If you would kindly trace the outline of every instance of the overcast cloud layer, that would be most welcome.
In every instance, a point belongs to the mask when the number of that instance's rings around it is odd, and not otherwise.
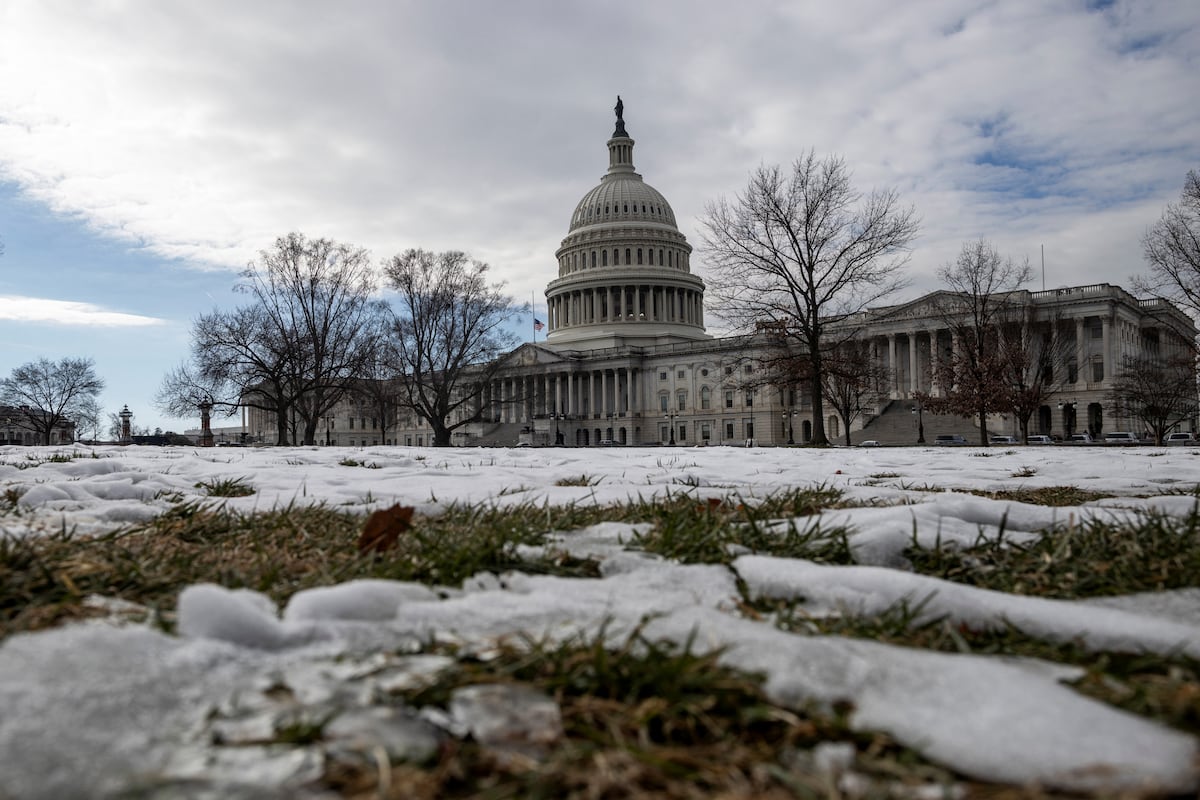
[[[955,255],[962,241],[982,236],[1038,267],[1044,244],[1048,287],[1105,281],[1123,284],[1142,267],[1139,236],[1179,194],[1186,170],[1200,167],[1200,5],[1185,0],[976,2],[966,0],[724,3],[390,2],[69,2],[65,0],[9,0],[0,11],[0,176],[56,210],[77,214],[99,230],[194,268],[237,268],[290,229],[365,245],[380,259],[410,246],[463,249],[491,263],[521,300],[543,293],[574,204],[603,174],[616,94],[622,94],[638,170],[672,202],[683,231],[695,246],[704,203],[738,190],[756,165],[789,162],[808,150],[845,156],[861,188],[895,186],[920,214],[924,228],[913,254],[914,292],[933,288],[932,271]]]

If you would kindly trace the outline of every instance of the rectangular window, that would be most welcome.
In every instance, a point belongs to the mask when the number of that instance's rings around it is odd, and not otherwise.
[[[701,392],[701,408],[706,410],[710,409],[711,404],[709,392],[705,390]]]
[[[677,395],[677,411],[686,411],[686,392],[679,392]]]
[[[668,377],[668,373],[665,371],[660,371],[659,376],[660,381],[665,381]]]
[[[1092,378],[1093,382],[1100,382],[1104,380],[1104,363],[1101,361],[1097,361],[1092,363]]]
[[[754,424],[752,420],[746,420],[744,424],[745,424],[746,436],[749,439],[753,439],[755,434],[754,433]]]
[[[353,416],[348,418],[349,424],[349,429],[352,430],[354,429],[354,420]]]
[[[734,422],[725,422],[725,438],[728,440],[732,440],[734,437]]]
[[[752,390],[745,393],[745,407],[752,407],[754,403],[754,394]]]
[[[668,398],[666,394],[662,394],[660,397],[660,409],[663,413],[668,411]]]
[[[701,436],[702,440],[706,443],[711,439],[711,424],[706,422],[701,424]]]
[[[664,443],[668,442],[669,438],[669,433],[668,426],[664,424],[665,425],[660,425],[660,441]]]
[[[1067,382],[1073,384],[1078,382],[1078,371],[1076,363],[1070,363],[1068,366],[1068,373]]]
[[[686,424],[680,424],[678,430],[677,442],[682,442],[686,440]]]
[[[725,408],[733,408],[734,402],[734,391],[725,391]]]
[[[686,374],[684,370],[678,370],[677,373],[677,379],[684,379]]]
[[[1090,329],[1090,338],[1095,339],[1103,339],[1103,326],[1095,326]]]

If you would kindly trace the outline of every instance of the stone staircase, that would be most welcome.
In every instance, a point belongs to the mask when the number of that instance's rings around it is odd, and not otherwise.
[[[856,445],[865,440],[877,440],[883,445],[916,445],[918,436],[918,417],[909,410],[915,405],[912,401],[896,400],[889,403],[883,412],[868,423],[864,429],[851,431],[851,442]],[[944,434],[958,434],[963,436],[969,444],[978,444],[979,430],[972,420],[953,415],[934,414],[925,410],[922,415],[925,443],[932,445],[936,436]]]

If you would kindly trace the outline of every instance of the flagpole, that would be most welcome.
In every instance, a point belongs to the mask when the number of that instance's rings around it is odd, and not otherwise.
[[[536,321],[537,320],[536,313],[536,292],[531,290],[531,324],[533,328],[533,343],[536,343],[537,332]]]

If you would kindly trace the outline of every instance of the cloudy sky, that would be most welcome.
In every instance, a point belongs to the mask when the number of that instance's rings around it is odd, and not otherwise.
[[[937,287],[932,275],[968,239],[985,237],[1010,256],[1030,259],[1046,287],[1127,280],[1142,269],[1140,238],[1200,162],[1200,5],[1194,0],[931,0],[564,2],[557,0],[390,2],[98,0],[5,0],[0,12],[0,375],[35,357],[91,356],[109,385],[101,400],[111,412],[128,403],[137,423],[180,430],[196,422],[164,419],[151,404],[162,375],[186,355],[189,324],[198,312],[234,306],[234,273],[281,235],[294,230],[368,247],[379,260],[409,247],[462,249],[490,263],[518,300],[541,298],[575,203],[604,173],[616,94],[621,94],[638,170],[672,202],[682,230],[696,246],[705,202],[736,192],[759,164],[786,164],[807,151],[844,156],[859,188],[895,187],[923,220],[912,255],[910,297]],[[703,253],[692,264],[704,275]]]

